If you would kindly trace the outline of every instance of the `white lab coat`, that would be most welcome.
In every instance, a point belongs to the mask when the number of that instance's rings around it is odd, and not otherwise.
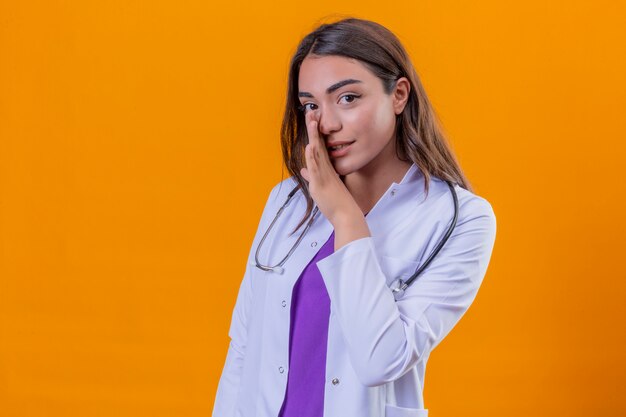
[[[487,269],[495,240],[496,222],[494,213],[488,201],[458,186],[459,216],[455,230],[439,254],[397,302],[388,286],[397,277],[408,278],[428,256],[446,231],[454,213],[453,199],[447,184],[437,177],[432,177],[428,197],[424,200],[424,178],[414,163],[399,184],[394,182],[365,217],[372,236],[350,242],[316,264],[321,273],[331,301],[328,334],[324,400],[324,417],[427,417],[428,413],[423,401],[424,373],[429,354],[457,323],[473,301]],[[229,333],[231,339],[215,400],[213,417],[277,417],[284,398],[289,368],[289,333],[292,289],[303,270],[330,236],[334,228],[321,212],[295,251],[284,265],[284,273],[265,272],[255,267],[254,253],[269,224],[296,184],[291,176],[273,187],[265,207],[252,246],[233,312]],[[287,253],[303,229],[288,237],[305,212],[306,202],[301,192],[297,192],[276,223],[261,248],[258,261],[265,265],[276,265]]]

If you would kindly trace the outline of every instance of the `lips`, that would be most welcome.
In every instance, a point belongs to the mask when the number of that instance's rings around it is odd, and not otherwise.
[[[340,146],[340,148],[338,149],[333,150],[333,148],[329,146],[328,149],[329,156],[333,159],[342,157],[346,155],[350,152],[351,146],[354,142],[355,141],[351,142],[336,142],[335,141],[334,146]]]
[[[353,143],[356,141],[339,141],[337,142],[328,143],[327,145],[327,149],[330,151],[333,151],[335,147],[343,145],[348,145]]]

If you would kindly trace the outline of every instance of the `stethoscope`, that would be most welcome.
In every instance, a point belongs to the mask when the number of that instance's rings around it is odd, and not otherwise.
[[[454,215],[451,223],[448,229],[437,245],[423,264],[419,266],[413,275],[405,281],[398,277],[389,286],[396,300],[402,297],[405,291],[421,273],[425,270],[442,248],[452,233],[456,225],[458,216],[458,198],[452,182],[445,180],[451,192],[454,203]],[[283,265],[295,250],[312,224],[319,213],[319,209],[316,205],[309,221],[297,240],[284,258],[276,266],[267,266],[260,264],[258,257],[260,249],[273,226],[289,203],[294,194],[300,189],[297,185],[289,194],[286,201],[278,211],[262,238],[257,247],[255,254],[256,267],[262,270],[282,274],[284,271]]]

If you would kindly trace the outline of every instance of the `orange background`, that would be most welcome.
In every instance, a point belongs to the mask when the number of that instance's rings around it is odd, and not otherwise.
[[[625,371],[624,175],[625,101],[624,6],[612,1],[392,1],[345,1],[338,7],[336,1],[214,4],[208,1],[0,1],[0,416],[209,416],[228,345],[227,332],[247,253],[269,190],[282,178],[278,133],[283,109],[288,62],[299,40],[323,20],[348,15],[375,20],[396,33],[407,48],[476,193],[492,202],[499,228],[491,264],[474,305],[429,359],[424,397],[431,416],[623,416],[626,412],[623,386]]]

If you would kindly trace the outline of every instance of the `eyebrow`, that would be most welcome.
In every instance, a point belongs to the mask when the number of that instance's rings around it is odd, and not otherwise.
[[[354,79],[348,79],[337,82],[326,89],[326,94],[330,94],[337,90],[338,89],[346,85],[358,83],[362,83],[362,81]],[[313,98],[312,94],[308,92],[299,92],[297,97],[306,97]]]

